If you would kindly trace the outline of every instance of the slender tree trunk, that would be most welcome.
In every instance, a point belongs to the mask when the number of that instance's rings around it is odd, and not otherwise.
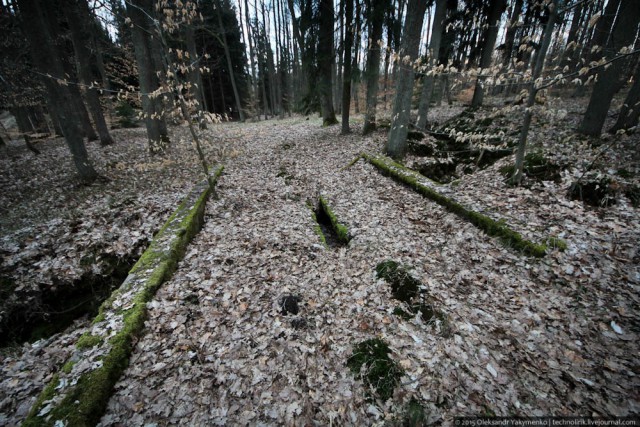
[[[12,114],[15,118],[19,131],[23,138],[25,142],[27,149],[36,155],[40,155],[40,152],[33,144],[31,140],[31,135],[33,132],[33,128],[31,123],[28,117],[27,107],[19,106],[21,107],[14,107],[12,110]]]
[[[614,133],[619,130],[631,128],[638,125],[640,114],[640,63],[636,66],[636,70],[634,78],[634,82],[628,93],[624,103],[619,113],[618,119],[613,127],[608,132]]]
[[[205,102],[202,91],[203,84],[200,69],[201,65],[199,56],[197,50],[195,38],[195,32],[193,26],[187,25],[185,29],[185,40],[187,51],[189,54],[188,64],[189,68],[188,75],[190,86],[191,86],[189,92],[194,102],[198,117],[199,125],[201,129],[206,129],[206,123],[203,116],[203,110],[206,110]]]
[[[152,25],[153,10],[151,0],[132,0],[126,3],[127,13],[133,24],[131,28],[131,36],[138,68],[141,99],[148,139],[149,149],[152,154],[163,154],[169,142],[167,135],[166,123],[164,119],[164,113],[160,94],[155,93],[160,87],[157,74],[158,68],[158,60],[154,58],[153,49],[159,49],[159,41],[155,45],[151,40],[153,34],[157,39],[156,30]]]
[[[431,39],[428,54],[429,59],[428,63],[431,70],[437,66],[438,56],[440,48],[442,37],[444,21],[446,17],[446,0],[436,0],[436,7],[435,11]],[[423,86],[419,106],[418,116],[416,126],[420,129],[426,129],[428,121],[428,115],[434,84],[434,75],[429,73],[423,77]]]
[[[406,139],[409,124],[414,81],[414,62],[418,56],[420,38],[427,2],[420,0],[408,0],[407,11],[402,38],[400,53],[400,58],[408,58],[408,61],[400,60],[398,65],[396,91],[396,96],[394,101],[393,120],[389,134],[386,151],[393,159],[402,159],[406,151]]]
[[[379,79],[379,74],[381,55],[382,32],[384,20],[384,14],[388,6],[388,1],[384,0],[372,0],[370,3],[370,32],[368,53],[366,67],[366,87],[367,91],[366,98],[366,109],[363,130],[363,136],[369,133],[376,129],[376,111],[378,95]]]
[[[512,185],[519,185],[522,179],[524,158],[526,150],[527,139],[532,117],[532,108],[535,102],[537,90],[535,81],[540,77],[546,56],[551,40],[555,24],[558,17],[558,0],[554,0],[549,6],[549,13],[548,20],[545,27],[539,49],[537,53],[534,67],[532,73],[531,81],[529,84],[529,90],[523,123],[521,129],[516,155],[515,164],[515,171],[510,180]]]
[[[472,101],[472,107],[477,107],[482,105],[484,96],[483,80],[487,77],[483,75],[491,65],[491,61],[498,33],[499,21],[507,6],[506,0],[492,1],[488,16],[488,27],[483,38],[483,45],[480,64],[481,72],[477,79],[474,93]]]
[[[338,123],[333,106],[332,87],[332,70],[334,62],[334,55],[333,51],[334,43],[334,13],[333,0],[320,0],[319,5],[319,32],[317,54],[318,52],[318,68],[319,78],[318,85],[321,96],[321,101],[323,121],[323,126],[328,126]]]
[[[341,130],[343,135],[350,133],[349,120],[350,114],[351,92],[351,68],[352,56],[353,34],[353,8],[354,10],[353,0],[342,0],[345,5],[345,11],[344,52],[343,64],[344,64],[344,81],[342,93],[342,128]]]
[[[253,88],[252,99],[252,103],[255,107],[257,120],[260,116],[259,111],[259,89],[257,76],[256,71],[256,66],[255,62],[253,37],[251,29],[250,16],[248,0],[244,0],[245,8],[244,10],[245,14],[245,21],[247,34],[247,38],[249,46],[250,59],[252,78]]]
[[[76,110],[72,93],[67,85],[60,84],[51,78],[43,78],[44,83],[47,90],[47,94],[58,115],[66,141],[72,155],[80,179],[85,183],[92,183],[98,176],[89,159],[83,139],[81,128],[77,125],[80,121]],[[53,41],[53,35],[49,33],[48,26],[44,19],[41,0],[17,0],[23,21],[24,31],[30,46],[31,55],[34,63],[40,72],[61,79],[65,78],[64,68],[60,60],[61,56]]]
[[[92,39],[87,27],[87,23],[91,18],[88,6],[85,0],[65,0],[63,9],[68,22],[75,53],[78,72],[81,81],[86,87],[85,92],[87,103],[97,130],[101,144],[104,146],[113,144],[114,142],[110,134],[103,114],[97,89],[93,87],[93,83],[90,60],[91,54],[86,44]]]
[[[522,9],[524,0],[515,0],[514,4],[506,31],[504,47],[503,54],[503,66],[508,67],[512,57],[513,49],[514,51],[515,36],[518,29],[517,26]]]
[[[217,13],[218,24],[222,35],[223,46],[227,63],[235,101],[239,114],[241,122],[245,122],[245,117],[242,106],[240,97],[236,83],[234,73],[227,41],[225,29],[222,22],[221,11],[221,4],[220,0],[218,0],[216,9]]]
[[[609,67],[600,72],[592,93],[590,101],[581,124],[578,130],[581,134],[596,136],[601,134],[613,96],[620,88],[619,80],[624,68],[629,65],[627,60],[621,60],[611,63]],[[607,51],[613,56],[621,48],[634,42],[640,20],[640,8],[635,0],[622,0],[620,6],[617,19],[611,35],[610,41],[607,45]]]

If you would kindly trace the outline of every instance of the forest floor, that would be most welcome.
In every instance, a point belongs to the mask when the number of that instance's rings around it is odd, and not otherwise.
[[[491,415],[542,416],[546,415],[621,416],[640,415],[640,321],[640,212],[632,203],[639,172],[639,134],[587,139],[573,134],[584,105],[549,100],[548,113],[537,116],[531,132],[531,150],[562,166],[552,180],[529,179],[521,188],[507,187],[500,169],[514,162],[510,155],[483,169],[460,164],[453,182],[433,187],[469,207],[505,223],[535,243],[554,236],[566,242],[567,249],[551,248],[543,259],[531,258],[508,248],[467,221],[382,174],[363,160],[346,167],[360,152],[380,153],[387,138],[385,129],[363,138],[357,122],[352,135],[340,136],[338,127],[322,128],[319,119],[299,117],[243,124],[225,123],[206,130],[209,158],[222,161],[226,169],[217,186],[219,198],[208,202],[205,226],[190,245],[173,278],[163,285],[151,303],[144,336],[138,341],[127,370],[118,383],[100,425],[238,425],[362,425],[403,423],[409,417],[423,417],[423,424],[450,423],[454,416]],[[2,159],[1,274],[11,278],[17,301],[53,285],[61,286],[59,276],[71,283],[85,274],[103,275],[110,267],[97,261],[112,253],[133,259],[200,176],[189,143],[177,144],[165,159],[147,156],[143,129],[117,131],[118,145],[104,149],[90,147],[101,172],[111,180],[87,188],[75,186],[62,140],[41,144],[44,153],[36,158],[12,145]],[[0,424],[17,424],[25,416],[38,393],[73,350],[73,343],[86,329],[87,319],[48,339],[0,349]],[[383,402],[346,364],[358,343],[374,337],[385,341],[403,374],[391,398]],[[422,292],[441,315],[428,322],[395,314],[411,308],[392,298],[390,286],[376,275],[376,266],[387,259],[399,262],[422,284]],[[352,237],[346,246],[324,247],[316,233],[312,210],[321,195]],[[591,206],[566,196],[570,185],[588,169],[593,181],[608,176],[606,206]],[[491,125],[482,132],[516,138],[518,116],[485,108],[473,119]],[[432,119],[441,123],[463,111],[458,106],[433,110]],[[418,167],[424,159],[411,154],[405,164]],[[300,311],[291,314],[285,301],[295,300]],[[174,140],[186,137],[186,129],[174,128]],[[92,262],[80,263],[91,252]],[[425,144],[437,145],[430,136]]]

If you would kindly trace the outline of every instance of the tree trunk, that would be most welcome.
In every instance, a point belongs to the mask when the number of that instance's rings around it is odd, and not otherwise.
[[[498,33],[500,19],[506,8],[506,0],[498,0],[492,2],[488,15],[488,27],[485,32],[483,39],[483,46],[480,64],[481,72],[477,79],[474,93],[472,101],[472,107],[477,107],[482,105],[484,96],[483,80],[487,77],[482,75],[491,65],[491,61]]]
[[[338,123],[333,106],[332,70],[334,63],[334,55],[333,51],[334,43],[334,13],[333,0],[319,0],[319,32],[317,52],[318,56],[318,72],[319,76],[318,87],[321,97],[321,102],[323,122],[323,126],[329,126]]]
[[[508,67],[511,60],[512,55],[514,47],[515,40],[515,36],[518,29],[517,26],[522,9],[524,0],[516,0],[514,4],[506,31],[504,47],[503,54],[503,66]]]
[[[252,104],[255,105],[255,109],[258,114],[256,114],[259,120],[260,115],[258,111],[259,97],[259,90],[254,53],[253,33],[251,32],[250,16],[248,0],[244,0],[245,8],[245,20],[247,35],[249,45],[249,49],[251,69],[253,86],[253,91]]]
[[[27,149],[37,155],[41,153],[33,144],[31,140],[31,135],[33,132],[33,128],[28,116],[27,107],[19,106],[21,107],[14,107],[11,111],[15,118],[19,131],[23,138],[25,142]]]
[[[201,65],[199,56],[197,50],[195,38],[195,32],[193,26],[190,24],[185,27],[185,39],[187,50],[189,54],[189,69],[188,76],[191,87],[189,91],[194,102],[197,111],[200,129],[206,129],[206,123],[203,117],[203,110],[206,110],[206,106],[202,94],[202,86],[203,88],[202,78],[200,70]]]
[[[379,82],[379,71],[381,59],[381,42],[384,19],[384,14],[388,6],[388,0],[371,0],[369,6],[370,31],[369,44],[366,67],[366,87],[367,91],[366,98],[366,108],[363,131],[364,136],[376,129],[376,112]]]
[[[444,22],[446,15],[446,0],[436,0],[436,9],[434,15],[434,20],[430,44],[428,53],[429,61],[428,63],[431,70],[438,65],[437,63],[442,37]],[[420,129],[426,129],[428,121],[428,113],[432,95],[434,82],[434,74],[426,74],[423,79],[423,86],[419,106],[418,116],[416,126]]]
[[[66,141],[72,155],[79,177],[83,183],[89,184],[95,180],[98,176],[89,159],[83,139],[82,129],[78,125],[80,119],[76,110],[72,93],[67,85],[57,83],[53,78],[43,78],[51,104],[56,110]],[[39,72],[64,80],[65,76],[63,64],[60,59],[62,55],[58,51],[53,41],[53,36],[49,31],[43,13],[41,1],[31,0],[17,0],[24,27],[24,31],[30,46],[30,52],[35,65]]]
[[[393,121],[389,134],[386,152],[395,159],[402,159],[406,151],[406,139],[409,124],[414,82],[414,62],[418,56],[420,38],[427,2],[420,0],[408,0],[407,13],[405,21],[400,52],[400,58],[408,58],[408,62],[400,59],[398,64],[396,92],[392,117]]]
[[[619,60],[610,64],[609,67],[600,72],[592,93],[588,107],[578,131],[586,135],[597,136],[601,134],[613,96],[620,88],[619,79],[624,69],[628,64],[628,60]],[[606,50],[614,55],[623,47],[633,43],[637,32],[638,24],[640,20],[640,9],[635,0],[622,0],[615,25]]]
[[[151,41],[152,34],[157,38],[156,31],[149,21],[153,15],[151,0],[132,0],[126,4],[127,13],[133,24],[131,28],[131,34],[136,60],[138,66],[141,100],[147,132],[150,152],[155,155],[164,153],[169,142],[166,132],[166,125],[159,95],[153,93],[159,88],[159,82],[156,74],[157,60],[154,61],[152,50],[154,46]]]
[[[343,46],[344,50],[344,55],[343,62],[344,66],[342,98],[342,128],[341,130],[343,135],[350,133],[349,120],[350,114],[351,92],[351,71],[353,36],[353,8],[354,10],[353,0],[342,0],[345,4],[345,27],[344,35],[345,37]]]
[[[93,81],[90,62],[91,54],[86,44],[93,38],[87,28],[87,24],[91,19],[90,14],[86,0],[64,0],[64,10],[69,26],[76,59],[78,74],[82,83],[86,86],[85,93],[87,103],[97,129],[101,145],[105,146],[113,144],[114,142],[109,132],[102,110],[97,89],[93,85]]]
[[[638,125],[640,114],[640,63],[636,66],[636,70],[634,78],[634,82],[628,93],[624,103],[619,113],[618,119],[613,127],[608,132],[614,133],[619,130],[631,128]]]
[[[519,139],[516,155],[514,173],[510,180],[512,185],[519,185],[522,179],[524,156],[525,156],[527,139],[532,117],[532,108],[535,102],[537,91],[535,82],[541,74],[545,59],[551,40],[555,24],[558,16],[557,13],[558,0],[554,0],[549,6],[549,13],[548,20],[543,33],[539,49],[537,53],[534,67],[532,73],[525,113]]]

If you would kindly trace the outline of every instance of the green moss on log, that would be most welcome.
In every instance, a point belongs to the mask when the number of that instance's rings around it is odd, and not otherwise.
[[[547,249],[547,245],[534,243],[525,239],[518,233],[512,230],[505,224],[494,220],[487,216],[466,208],[457,202],[439,193],[421,182],[426,179],[415,172],[386,157],[380,156],[372,156],[365,154],[363,156],[374,166],[395,179],[406,184],[419,193],[441,205],[462,218],[467,220],[491,236],[497,237],[507,246],[532,256],[543,257]]]
[[[101,344],[103,341],[103,337],[99,336],[92,335],[91,333],[87,332],[80,337],[77,342],[75,346],[79,349],[84,349],[94,347]]]
[[[54,377],[39,397],[23,425],[28,426],[50,426],[61,420],[66,426],[88,426],[97,424],[105,410],[114,386],[126,368],[135,342],[143,329],[147,311],[146,306],[157,290],[172,274],[183,255],[190,240],[202,227],[206,202],[212,190],[212,186],[205,182],[199,185],[183,202],[156,235],[149,247],[130,271],[128,278],[123,284],[108,300],[103,303],[94,324],[105,319],[107,313],[115,310],[113,304],[117,297],[130,290],[134,281],[141,280],[145,283],[123,312],[123,328],[109,339],[110,349],[102,361],[102,366],[80,376],[76,385],[69,389],[62,400],[46,414],[39,416],[44,404],[55,396],[59,380],[58,376]],[[79,347],[96,342],[96,337],[86,335],[77,342]],[[211,178],[212,184],[216,182],[222,171],[222,167],[218,167]]]

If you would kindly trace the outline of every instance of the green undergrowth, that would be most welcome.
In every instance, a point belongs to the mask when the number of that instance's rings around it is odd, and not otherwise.
[[[404,372],[400,366],[388,356],[391,352],[390,348],[384,341],[379,338],[375,338],[360,342],[355,346],[352,354],[347,361],[347,366],[356,377],[362,380],[367,387],[367,393],[370,398],[376,398],[385,401],[392,397],[394,389],[399,383]]]
[[[420,182],[425,178],[389,158],[382,156],[371,156],[363,153],[364,158],[384,173],[405,184],[424,196],[434,201],[460,217],[467,220],[491,236],[497,237],[507,246],[516,250],[535,257],[543,257],[548,249],[546,244],[537,244],[525,239],[518,233],[509,228],[506,224],[496,221],[485,215],[466,208],[457,202],[441,194]]]
[[[55,394],[59,379],[55,377],[47,386],[37,401],[23,425],[28,426],[47,426],[51,425],[86,426],[97,424],[105,410],[114,386],[128,365],[133,347],[144,326],[147,311],[146,306],[157,290],[172,274],[183,255],[190,240],[202,227],[206,202],[213,188],[204,182],[191,194],[183,202],[156,235],[148,248],[131,270],[128,278],[119,290],[115,291],[109,299],[103,303],[94,324],[106,319],[106,313],[114,310],[113,304],[117,297],[131,289],[133,281],[143,280],[144,284],[125,310],[121,311],[123,318],[123,327],[117,334],[109,339],[110,350],[102,360],[102,366],[90,372],[81,375],[76,385],[69,389],[63,399],[47,414],[42,417],[38,416],[45,402],[51,399]],[[78,341],[77,348],[86,348],[97,344],[97,340],[102,338],[86,334]],[[218,167],[211,180],[215,182],[222,172],[222,167]]]

